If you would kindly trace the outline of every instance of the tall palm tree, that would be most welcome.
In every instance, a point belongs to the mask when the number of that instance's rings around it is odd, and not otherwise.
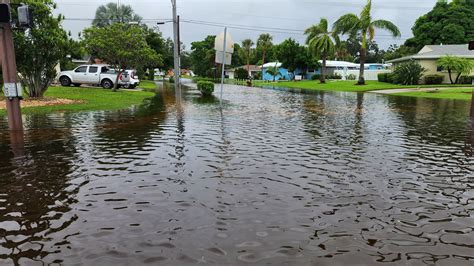
[[[109,4],[99,6],[96,11],[95,19],[93,21],[92,25],[99,27],[104,27],[112,24],[118,22],[124,23],[133,22],[139,22],[143,19],[139,15],[135,14],[131,6],[127,5],[119,5],[116,3],[107,3]]]
[[[322,18],[319,24],[311,26],[311,27],[305,30],[305,34],[308,35],[306,42],[309,46],[310,49],[313,54],[318,56],[322,59],[322,63],[320,81],[321,83],[325,83],[326,77],[326,65],[328,57],[335,55],[335,43],[339,43],[338,35],[331,32],[329,32],[328,22],[327,19]]]
[[[242,41],[242,48],[247,65],[247,70],[250,76],[250,62],[252,53],[252,49],[255,43],[250,39],[246,39]]]
[[[272,44],[273,38],[270,34],[266,33],[267,34],[261,34],[258,39],[257,42],[257,47],[261,47],[262,51],[262,67],[265,63],[266,55],[266,53],[272,47],[273,43]],[[263,77],[263,66],[262,68],[262,79]]]
[[[401,34],[397,26],[391,22],[386,20],[372,20],[371,12],[372,10],[372,1],[368,0],[367,4],[363,9],[359,16],[352,13],[344,15],[337,20],[334,25],[334,31],[343,34],[349,34],[353,36],[360,34],[362,38],[360,54],[360,73],[358,85],[365,85],[364,72],[365,63],[367,48],[367,40],[373,41],[375,34],[375,28],[383,29],[388,31],[395,37],[400,37]]]

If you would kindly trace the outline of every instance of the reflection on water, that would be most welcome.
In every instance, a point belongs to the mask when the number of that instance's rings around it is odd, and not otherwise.
[[[473,198],[474,159],[472,152],[474,131],[469,118],[469,102],[392,97],[367,94],[315,92],[306,94],[232,86],[225,89],[225,106],[221,109],[217,98],[203,98],[193,89],[183,89],[183,100],[177,102],[174,90],[163,88],[140,106],[116,112],[69,113],[25,117],[26,129],[23,146],[12,145],[5,118],[0,118],[0,261],[7,265],[53,263],[99,265],[180,264],[210,263],[222,265],[237,264],[363,264],[409,264],[472,265],[474,259]]]

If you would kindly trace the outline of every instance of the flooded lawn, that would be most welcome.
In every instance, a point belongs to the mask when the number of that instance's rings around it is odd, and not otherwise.
[[[225,89],[225,105],[221,113],[218,99],[203,99],[193,90],[185,90],[181,103],[177,103],[174,91],[164,89],[140,107],[125,111],[26,116],[25,146],[11,146],[5,117],[0,122],[0,264],[43,265],[50,263],[97,265],[185,265],[204,264],[227,265],[340,265],[361,264],[414,265],[438,263],[442,265],[472,265],[474,261],[474,159],[473,154],[474,134],[468,122],[469,102],[407,98],[369,94],[315,92],[310,94],[230,86]]]

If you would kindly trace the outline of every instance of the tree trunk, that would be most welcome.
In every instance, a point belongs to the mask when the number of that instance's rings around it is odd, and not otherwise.
[[[322,60],[321,74],[320,79],[320,83],[322,84],[326,83],[326,67],[327,61],[327,57],[324,53]]]
[[[450,68],[448,68],[449,79],[450,79],[451,84],[454,84],[452,77],[452,72]]]
[[[264,71],[263,68],[264,63],[265,65],[265,60],[266,52],[264,48],[263,52],[262,63],[262,69],[261,73],[262,75],[261,79],[263,80]]]
[[[365,68],[366,52],[366,49],[363,44],[360,53],[360,68],[359,79],[357,85],[365,85],[365,80],[364,76]]]
[[[474,125],[474,89],[472,93],[471,107],[470,116],[471,120],[473,123]],[[474,129],[473,130],[474,132]]]
[[[250,75],[250,54],[248,54],[247,63],[247,72],[248,76],[247,79]]]
[[[455,83],[456,84],[460,83],[459,82],[460,76],[461,78],[462,73],[459,73],[456,78]]]

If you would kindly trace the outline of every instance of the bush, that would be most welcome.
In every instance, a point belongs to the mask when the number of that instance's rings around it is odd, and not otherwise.
[[[413,60],[408,62],[404,63],[401,64],[396,67],[393,74],[394,74],[394,79],[395,83],[405,85],[417,85],[426,70],[417,62]]]
[[[390,83],[394,84],[395,82],[395,78],[394,73],[386,73],[386,79],[387,81],[385,82]]]
[[[342,79],[342,76],[336,73],[332,74],[334,75],[328,75],[327,78],[329,79],[338,80]]]
[[[356,80],[357,76],[356,78],[356,75],[352,74],[349,74],[346,78],[348,80]]]
[[[387,74],[389,73],[379,73],[378,76],[378,81],[381,82],[388,82],[387,79]]]
[[[262,80],[262,72],[258,72],[254,74],[253,77],[254,80]]]
[[[200,81],[197,83],[197,87],[199,91],[200,91],[203,96],[211,96],[214,91],[214,83],[207,81]]]
[[[174,77],[170,77],[169,79],[169,83],[175,83],[175,81]]]
[[[316,74],[312,76],[311,79],[314,80],[320,80],[321,75],[320,74]]]
[[[461,76],[459,79],[458,84],[472,84],[472,82],[474,78],[473,76]]]
[[[238,79],[246,79],[248,78],[248,74],[247,70],[246,70],[242,68],[239,68],[235,70],[235,78]]]
[[[426,75],[425,78],[424,76],[425,84],[429,85],[436,84],[442,84],[443,80],[444,80],[444,76],[442,75],[435,74],[431,75]]]

